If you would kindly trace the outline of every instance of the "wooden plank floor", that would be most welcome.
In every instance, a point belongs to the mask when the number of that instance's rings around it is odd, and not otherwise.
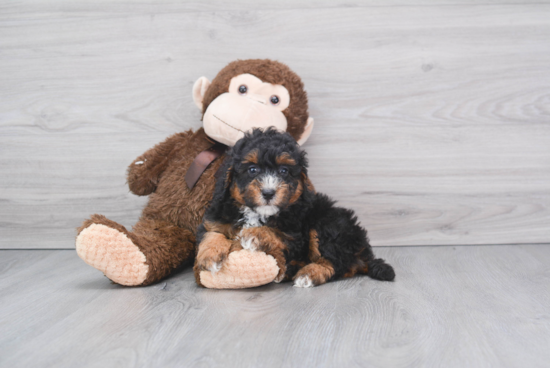
[[[176,132],[201,126],[200,115],[191,98],[191,85],[200,76],[214,77],[223,66],[234,59],[271,58],[285,62],[303,78],[310,100],[310,111],[315,120],[315,129],[305,148],[309,151],[312,179],[317,188],[356,210],[360,219],[368,227],[374,245],[405,245],[550,243],[550,4],[546,1],[474,0],[345,0],[225,1],[77,0],[24,1],[0,3],[0,248],[74,248],[75,229],[90,214],[98,212],[129,227],[136,222],[145,200],[129,194],[125,181],[126,166],[148,148]]]
[[[365,277],[336,282],[312,289],[295,289],[288,284],[272,285],[243,291],[217,291],[197,288],[189,269],[159,284],[142,288],[126,288],[112,284],[97,271],[83,264],[73,250],[0,250],[0,367],[11,367],[299,367],[547,367],[550,360],[550,246],[546,245],[497,246],[377,247],[377,254],[393,264],[398,274],[395,283],[377,282]]]

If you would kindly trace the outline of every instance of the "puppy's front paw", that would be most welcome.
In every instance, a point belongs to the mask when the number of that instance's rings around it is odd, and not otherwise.
[[[284,264],[280,264],[278,261],[277,263],[279,267],[279,272],[277,276],[275,277],[274,281],[275,283],[279,283],[281,282],[285,279],[286,273],[286,267]]]
[[[213,273],[217,273],[222,267],[222,263],[221,262],[217,262],[210,265],[209,270],[209,271]]]
[[[197,256],[197,264],[200,270],[206,270],[215,273],[219,271],[222,267],[222,263],[228,257],[228,252],[224,251],[220,251],[217,249],[210,248],[210,249],[201,250]]]
[[[297,277],[294,281],[294,287],[309,288],[314,286],[313,282],[312,281],[309,277],[308,275],[304,275]]]
[[[257,238],[255,236],[249,235],[243,235],[245,236],[241,236],[240,241],[242,248],[250,251],[254,251],[258,250],[259,246],[259,242]]]

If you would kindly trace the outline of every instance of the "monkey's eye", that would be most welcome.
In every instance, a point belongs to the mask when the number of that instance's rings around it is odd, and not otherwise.
[[[279,167],[279,172],[282,176],[286,176],[288,174],[289,170],[286,166],[283,166]]]
[[[253,176],[257,175],[260,171],[260,169],[256,166],[250,166],[248,169],[248,173],[252,176]]]
[[[270,100],[273,105],[278,105],[280,101],[279,97],[275,95],[274,95],[270,97]]]
[[[244,94],[243,95],[247,93],[247,89],[248,90],[246,85],[243,85],[239,86],[238,90],[240,94]]]

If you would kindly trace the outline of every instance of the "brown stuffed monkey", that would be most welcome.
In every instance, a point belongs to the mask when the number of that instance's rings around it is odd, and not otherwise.
[[[216,172],[223,161],[225,148],[232,145],[252,128],[274,126],[279,130],[289,132],[301,145],[307,140],[313,128],[313,119],[308,116],[307,96],[300,78],[284,64],[269,60],[238,60],[226,65],[211,82],[205,77],[198,78],[193,87],[193,100],[202,111],[203,129],[174,134],[139,157],[128,167],[127,179],[130,189],[135,195],[150,196],[140,218],[131,231],[101,215],[92,215],[78,230],[76,245],[78,255],[88,264],[101,271],[113,282],[129,286],[149,285],[164,278],[181,265],[191,263],[196,254],[195,234],[213,194]],[[250,252],[243,250],[229,254],[220,270],[204,271],[196,275],[199,285],[214,288],[237,288],[258,286],[274,281],[278,268],[273,258],[261,252]]]

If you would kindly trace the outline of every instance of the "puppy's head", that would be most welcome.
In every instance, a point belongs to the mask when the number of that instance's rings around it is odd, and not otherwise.
[[[307,158],[294,139],[287,133],[282,133],[270,128],[265,131],[255,129],[237,142],[229,154],[230,165],[226,168],[224,187],[234,201],[242,207],[250,209],[263,217],[268,217],[274,215],[295,203],[307,193],[315,191],[307,176]]]

